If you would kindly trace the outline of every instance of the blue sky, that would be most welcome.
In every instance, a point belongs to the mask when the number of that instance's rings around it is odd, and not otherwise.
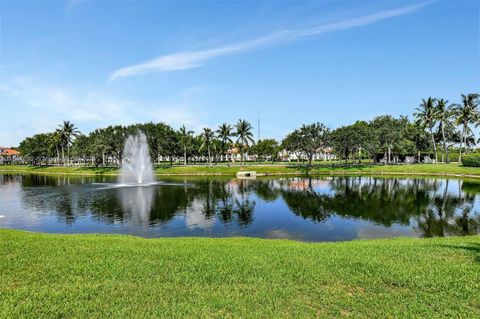
[[[62,120],[71,120],[84,132],[111,124],[126,124],[161,120],[177,128],[183,124],[197,132],[204,126],[214,127],[224,122],[233,123],[241,117],[255,125],[260,111],[262,137],[280,138],[302,124],[320,121],[333,128],[360,119],[367,120],[381,114],[410,115],[423,97],[435,96],[457,101],[461,93],[480,92],[480,51],[479,2],[475,1],[239,1],[128,1],[124,2],[79,0],[69,1],[0,1],[0,145],[16,145],[27,135],[54,130]]]

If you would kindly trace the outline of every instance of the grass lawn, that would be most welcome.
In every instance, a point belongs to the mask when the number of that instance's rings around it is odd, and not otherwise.
[[[369,240],[338,243],[304,243],[291,241],[238,238],[226,239],[197,238],[151,239],[112,235],[49,235],[10,230],[0,230],[0,318],[200,318],[282,318],[328,317],[379,318],[480,318],[480,237]]]
[[[480,168],[472,167],[464,167],[458,164],[425,164],[403,165],[379,165],[375,166],[361,165],[346,168],[340,167],[326,167],[317,166],[313,169],[309,170],[309,174],[313,175],[328,174],[413,174],[436,175],[464,175],[472,177],[476,176],[480,177]],[[297,175],[306,174],[305,167],[294,164],[276,164],[274,165],[259,165],[233,166],[219,165],[211,167],[206,165],[198,166],[162,166],[155,169],[155,175],[221,175],[234,176],[238,171],[245,170],[255,170],[258,174],[275,175],[288,174]],[[16,165],[17,166],[0,166],[0,173],[30,173],[53,174],[92,175],[117,175],[119,172],[118,168],[112,167],[40,167]]]

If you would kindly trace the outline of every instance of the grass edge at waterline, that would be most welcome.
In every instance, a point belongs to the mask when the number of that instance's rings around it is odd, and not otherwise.
[[[203,317],[340,317],[345,316],[371,318],[400,317],[480,317],[480,300],[477,294],[480,289],[480,236],[425,239],[403,238],[327,243],[305,243],[286,240],[273,240],[246,238],[178,238],[146,239],[122,235],[67,235],[32,233],[23,231],[0,229],[0,257],[2,261],[0,276],[0,318],[31,317],[109,317],[121,318],[142,317],[148,318]]]
[[[309,175],[373,175],[377,174],[381,175],[385,174],[390,175],[418,175],[441,176],[480,178],[480,169],[476,167],[467,167],[457,164],[422,164],[400,165],[358,165],[349,167],[315,166],[307,170]],[[211,176],[235,176],[238,171],[248,170],[257,172],[259,176],[304,175],[307,173],[306,166],[273,164],[275,165],[255,165],[237,166],[215,165],[211,167],[207,165],[197,166],[162,166],[156,167],[154,172],[156,176]],[[100,176],[105,175],[117,176],[120,170],[116,167],[42,167],[22,165],[5,166],[0,166],[0,173],[29,173],[40,174],[89,176],[96,175]]]

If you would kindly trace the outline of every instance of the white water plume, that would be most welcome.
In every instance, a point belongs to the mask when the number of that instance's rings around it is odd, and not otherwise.
[[[123,184],[130,184],[147,185],[154,182],[153,171],[153,167],[149,153],[149,149],[146,137],[143,133],[140,132],[134,135],[131,135],[126,139],[123,152],[123,156],[121,168],[120,183]]]

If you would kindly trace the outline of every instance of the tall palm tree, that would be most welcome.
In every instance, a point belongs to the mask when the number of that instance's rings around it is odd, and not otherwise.
[[[60,131],[62,135],[63,142],[62,149],[62,154],[64,165],[65,163],[65,159],[63,150],[64,144],[67,148],[68,164],[70,163],[70,146],[73,140],[80,132],[78,129],[74,124],[69,121],[64,121],[63,124],[59,125],[60,127]]]
[[[56,162],[58,166],[60,162],[60,153],[59,149],[61,146],[63,141],[62,140],[62,134],[59,129],[58,129],[53,132],[54,133],[49,134],[47,142],[49,147],[56,150]]]
[[[438,160],[436,144],[434,135],[433,130],[437,122],[436,117],[435,108],[436,110],[436,104],[437,100],[435,98],[429,97],[427,100],[423,99],[421,104],[416,109],[417,112],[413,113],[417,120],[417,124],[424,129],[426,128],[429,130],[431,137],[434,149],[435,157],[435,163]]]
[[[221,150],[226,157],[228,164],[228,159],[227,154],[228,146],[232,144],[233,142],[231,138],[233,129],[232,126],[226,123],[222,123],[219,127],[216,132],[217,133],[217,137],[221,140]]]
[[[244,151],[249,145],[249,143],[254,143],[253,135],[252,130],[253,128],[251,124],[245,120],[239,119],[237,123],[235,125],[236,132],[235,133],[236,138],[237,136],[237,141],[240,145],[241,154],[242,160],[242,165],[244,165]]]
[[[456,122],[457,125],[461,125],[462,127],[460,142],[459,161],[461,161],[462,155],[463,145],[466,144],[467,136],[472,133],[469,125],[478,122],[480,118],[479,109],[478,111],[479,104],[478,99],[480,94],[467,94],[469,95],[461,94],[462,100],[461,104],[453,104],[453,110]]]
[[[215,147],[214,141],[214,132],[209,128],[205,128],[204,127],[202,135],[201,133],[202,143],[199,149],[200,151],[204,149],[205,148],[207,148],[208,157],[208,161],[210,165],[212,165],[211,158],[211,147]]]
[[[188,131],[184,125],[179,129],[179,131],[180,143],[183,149],[184,155],[184,166],[188,165],[187,164],[187,149],[190,143],[191,143],[193,131],[189,130]]]
[[[440,98],[435,106],[434,114],[435,112],[435,118],[439,124],[439,128],[442,134],[443,146],[446,158],[446,162],[449,163],[449,157],[447,144],[446,140],[445,127],[451,125],[452,111],[451,107],[447,106],[448,101]]]

